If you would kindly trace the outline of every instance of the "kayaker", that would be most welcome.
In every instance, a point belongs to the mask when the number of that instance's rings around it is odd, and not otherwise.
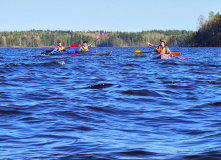
[[[88,52],[89,51],[89,47],[93,47],[92,46],[91,44],[87,45],[87,41],[83,41],[83,45],[84,46],[80,47],[79,52]]]
[[[152,46],[150,47],[154,46],[158,48],[155,49],[156,52],[164,54],[170,54],[171,52],[168,47],[166,41],[167,40],[160,40],[160,45],[156,46],[158,45],[153,45],[148,42],[146,42],[146,44]]]
[[[61,42],[59,42],[55,49],[50,52],[50,54],[52,54],[57,51],[61,52],[65,51],[65,48],[63,47]]]

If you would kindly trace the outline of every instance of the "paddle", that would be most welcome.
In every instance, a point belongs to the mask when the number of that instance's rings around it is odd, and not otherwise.
[[[140,50],[135,50],[132,52],[136,55],[140,55],[142,53],[152,53],[150,52],[143,52]]]
[[[105,35],[103,35],[101,36],[94,41],[89,45],[91,45],[95,42],[103,37]]]
[[[140,42],[141,45],[146,47],[151,48],[151,46],[147,46],[141,43]]]
[[[180,52],[171,52],[170,54],[173,56],[180,56]]]
[[[76,44],[72,44],[71,46],[66,48],[66,49],[69,48],[78,47],[78,43],[74,43]]]
[[[143,52],[139,50],[135,50],[132,52],[136,55],[140,55],[142,53],[151,53],[149,52]],[[173,56],[180,56],[180,52],[171,52],[170,54]]]

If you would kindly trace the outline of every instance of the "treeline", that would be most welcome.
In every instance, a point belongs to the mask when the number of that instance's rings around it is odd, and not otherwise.
[[[64,46],[69,46],[75,43],[81,44],[85,40],[90,43],[92,42],[102,35],[105,35],[100,40],[92,45],[100,47],[125,46],[139,46],[141,42],[143,45],[147,42],[154,44],[159,44],[159,39],[165,39],[169,46],[206,46],[221,46],[221,16],[218,12],[215,16],[213,12],[209,12],[209,20],[204,20],[204,16],[200,16],[199,21],[199,31],[171,30],[156,30],[137,32],[116,32],[94,31],[80,32],[66,31],[54,30],[56,31],[46,30],[36,30],[24,31],[4,32],[0,32],[0,47],[48,47],[57,45],[58,42],[62,42]]]
[[[36,47],[55,46],[58,42],[62,42],[64,46],[69,46],[74,43],[80,42],[83,39],[87,41],[93,41],[94,36],[96,36],[96,34],[100,35],[101,33],[96,33],[92,36],[86,33],[82,34],[81,32],[61,31],[54,31],[46,30],[48,31],[38,30],[33,30],[29,31],[24,31],[4,32],[0,32],[0,46],[3,47]]]
[[[92,42],[102,35],[105,35],[101,39],[97,41],[94,45],[102,47],[107,46],[139,46],[141,42],[144,45],[147,41],[154,44],[158,44],[160,39],[167,39],[169,46],[184,46],[187,38],[192,32],[188,31],[170,30],[165,31],[161,30],[157,30],[137,32],[113,32],[95,31],[79,32],[67,31],[33,30],[28,31],[24,31],[4,32],[0,32],[0,47],[46,47],[55,46],[58,42],[62,42],[64,46],[69,46],[72,44],[77,43],[81,44],[85,40],[90,43]]]
[[[204,46],[211,47],[221,47],[221,16],[219,13],[215,14],[213,13],[215,12],[211,12],[210,11],[208,21],[207,19],[206,21],[202,15],[199,17],[199,27],[198,31],[193,33],[191,37],[187,40],[187,43],[190,45],[188,46],[206,47]]]

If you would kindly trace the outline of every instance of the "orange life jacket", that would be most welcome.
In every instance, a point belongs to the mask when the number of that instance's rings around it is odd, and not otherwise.
[[[56,46],[57,49],[61,52],[63,52],[63,48],[64,50],[63,46]]]
[[[88,52],[88,46],[84,47],[83,45],[82,47],[84,52]]]
[[[166,48],[167,47],[163,47],[163,49],[160,45],[157,50],[159,53],[163,53],[163,54],[167,53]]]

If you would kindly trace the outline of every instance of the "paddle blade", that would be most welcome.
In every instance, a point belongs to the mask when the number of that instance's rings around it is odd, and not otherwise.
[[[101,39],[103,36],[103,34],[101,37],[97,38],[97,40]]]
[[[73,44],[69,47],[78,47],[78,43],[74,43],[76,44]]]
[[[170,54],[174,56],[180,56],[180,52],[171,52]]]
[[[135,50],[132,52],[136,55],[139,55],[143,52],[139,50]]]

